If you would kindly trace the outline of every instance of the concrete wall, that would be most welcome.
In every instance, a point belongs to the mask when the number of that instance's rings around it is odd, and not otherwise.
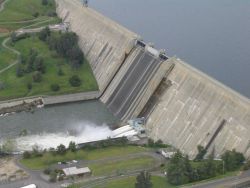
[[[100,91],[104,90],[122,63],[125,57],[125,54],[128,54],[132,48],[134,44],[134,39],[139,37],[136,34],[119,25],[113,21],[103,16],[90,8],[83,7],[79,0],[56,0],[57,4],[57,12],[60,17],[66,22],[70,22],[70,29],[75,32],[76,32],[79,37],[79,44],[81,48],[87,57],[91,65],[93,71],[98,83]]]
[[[122,119],[139,116],[138,115],[154,92],[171,65],[175,65],[173,69],[167,77],[166,82],[166,86],[160,94],[153,95],[160,99],[154,100],[156,104],[150,104],[151,108],[144,112],[150,112],[147,121],[147,126],[150,136],[156,140],[161,139],[166,143],[173,145],[192,157],[196,155],[197,151],[196,148],[198,144],[208,148],[210,152],[214,147],[216,154],[221,154],[227,149],[231,150],[235,148],[239,151],[244,153],[250,157],[250,104],[249,100],[188,65],[177,59],[173,58],[166,62],[162,63],[157,71],[151,75],[151,78],[133,98],[134,101],[126,108]],[[70,29],[78,34],[80,40],[79,44],[90,62],[93,71],[98,83],[101,93],[104,91],[101,100],[109,106],[110,97],[116,92],[117,87],[122,84],[122,80],[127,74],[130,67],[135,63],[135,59],[138,55],[139,49],[134,46],[134,39],[139,36],[91,9],[82,6],[78,0],[56,0],[58,15],[66,21],[70,23]],[[124,87],[129,88],[129,84],[124,83]]]
[[[164,91],[148,119],[147,126],[150,136],[156,140],[161,139],[166,143],[168,143],[178,148],[183,152],[193,157],[197,154],[196,146],[199,145],[206,147],[215,135],[214,140],[209,148],[210,152],[214,147],[216,154],[220,154],[227,150],[231,150],[235,148],[239,151],[245,153],[246,156],[250,156],[250,101],[246,98],[228,88],[211,78],[183,62],[178,59],[173,58],[167,61],[176,65],[168,77],[167,80],[172,82],[172,86]],[[227,121],[220,131],[219,127],[224,119]]]
[[[107,89],[101,98],[101,101],[105,103],[112,113],[122,120],[125,121],[135,118],[139,115],[145,105],[163,78],[169,68],[167,64],[162,59],[151,54],[144,48],[137,46],[133,50],[126,59],[122,66],[119,70],[116,76],[112,81]]]

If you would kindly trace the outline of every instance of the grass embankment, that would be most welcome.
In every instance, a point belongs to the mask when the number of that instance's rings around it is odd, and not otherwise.
[[[80,160],[94,160],[103,159],[111,157],[116,157],[128,155],[134,153],[136,153],[148,151],[148,149],[146,148],[134,146],[127,146],[123,147],[110,147],[101,149],[89,150],[80,150],[74,153],[72,152],[68,152],[64,155],[54,155],[48,152],[43,155],[42,157],[27,159],[23,159],[19,162],[28,168],[33,169],[43,169],[49,166],[61,161]],[[107,167],[108,169],[108,164]]]
[[[1,90],[0,95],[0,100],[4,100],[9,99],[23,97],[38,95],[53,95],[82,92],[98,90],[98,87],[96,81],[89,64],[86,59],[79,69],[73,69],[65,59],[58,56],[55,51],[51,51],[46,43],[39,40],[37,36],[33,36],[16,42],[13,48],[21,52],[24,57],[27,57],[31,48],[38,52],[39,56],[43,57],[46,68],[46,73],[42,75],[42,81],[39,83],[32,83],[32,78],[32,73],[26,74],[22,77],[18,78],[16,74],[17,65],[12,67],[7,71],[1,74],[0,73],[0,78],[2,82],[6,85],[5,89]],[[78,87],[72,87],[69,82],[69,78],[74,75],[78,75],[82,81],[82,85]],[[51,84],[57,84],[60,86],[60,90],[56,92],[51,91]],[[8,51],[4,51],[1,56],[2,57],[10,58]],[[59,68],[63,71],[64,74],[59,76],[57,73]],[[30,91],[27,87],[28,82],[32,84],[32,88]],[[3,62],[11,62],[8,58]]]
[[[2,44],[2,42],[6,39],[2,37],[0,37],[0,70],[1,70],[9,65],[15,61],[17,57],[17,55],[16,55],[3,47]]]
[[[56,17],[50,17],[49,14],[51,15],[55,11],[56,7],[54,0],[49,0],[49,1],[48,5],[42,5],[41,0],[8,0],[3,11],[1,12],[0,13],[0,27],[2,31],[7,30],[12,30],[26,26],[46,20],[50,19],[52,22],[54,21],[58,22],[60,20]]]

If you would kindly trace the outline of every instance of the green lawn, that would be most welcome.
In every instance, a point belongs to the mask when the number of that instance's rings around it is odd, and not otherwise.
[[[85,150],[80,150],[75,153],[69,152],[63,156],[59,155],[54,156],[50,153],[47,153],[42,156],[44,157],[27,159],[22,159],[20,162],[25,166],[31,169],[43,169],[47,167],[60,161],[80,160],[95,160],[102,159],[110,157],[114,157],[128,155],[128,154],[141,152],[148,151],[148,149],[146,148],[135,146],[126,146],[122,147],[110,147],[101,149],[89,150],[91,151]]]
[[[32,73],[28,74],[18,79],[16,75],[16,70],[17,66],[15,66],[0,75],[0,80],[4,82],[6,86],[6,88],[0,92],[0,100],[10,99],[14,98],[31,96],[38,95],[57,95],[62,94],[73,93],[99,90],[94,76],[87,60],[83,64],[80,68],[76,70],[71,68],[68,62],[64,59],[57,56],[56,52],[49,50],[47,44],[41,41],[34,34],[34,36],[19,41],[15,43],[14,48],[19,51],[26,57],[32,48],[36,50],[40,56],[44,57],[44,62],[46,65],[46,73],[42,77],[42,82],[38,83],[32,83]],[[73,75],[78,75],[82,81],[82,85],[79,87],[72,87],[69,83],[69,78]],[[50,89],[51,84],[58,84],[61,88],[58,92],[54,92]],[[64,73],[64,76],[59,76],[57,73],[60,66]],[[27,88],[27,84],[31,82],[33,86],[31,92]],[[8,53],[3,53],[6,54],[2,57],[10,58]]]
[[[126,160],[118,161],[105,162],[101,164],[97,164],[89,165],[89,167],[92,171],[93,176],[110,175],[119,173],[124,173],[129,170],[145,169],[153,166],[155,162],[154,158],[146,156],[142,157],[134,158]]]
[[[17,29],[26,26],[51,18],[47,14],[48,12],[55,11],[55,4],[54,0],[49,0],[49,4],[46,6],[41,5],[41,0],[8,0],[8,1],[5,6],[5,9],[1,12],[0,13],[0,28],[11,30]],[[34,16],[35,12],[36,13],[40,14],[36,17]],[[57,19],[57,23],[59,20],[56,18],[53,19]]]
[[[100,185],[93,188],[133,188],[135,187],[136,177],[129,177],[127,178],[120,179],[118,180],[114,180],[107,183],[103,185]],[[153,188],[176,188],[176,186],[171,185],[167,183],[167,181],[165,177],[152,176],[151,179],[152,185],[153,183]],[[72,188],[74,188],[73,185]]]
[[[16,57],[17,58],[15,54],[6,49],[2,46],[2,43],[5,38],[3,37],[1,37],[0,40],[0,70],[6,67],[15,61]]]

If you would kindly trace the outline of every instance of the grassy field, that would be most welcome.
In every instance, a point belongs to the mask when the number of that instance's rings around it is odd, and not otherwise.
[[[75,153],[69,152],[62,156],[63,155],[58,155],[54,156],[50,153],[47,153],[42,156],[44,157],[27,159],[22,159],[20,162],[25,166],[31,169],[43,169],[47,167],[60,161],[64,161],[77,160],[92,160],[105,159],[103,158],[122,156],[134,153],[135,153],[147,151],[149,150],[146,148],[134,146],[128,146],[124,147],[110,147],[106,148],[87,151],[83,150],[80,150]]]
[[[42,82],[38,83],[32,83],[32,78],[32,73],[26,74],[21,78],[17,78],[16,71],[17,65],[13,67],[4,73],[0,74],[0,80],[6,84],[6,88],[0,92],[0,100],[12,99],[13,98],[24,97],[38,95],[54,95],[72,93],[99,90],[94,76],[88,62],[87,63],[86,59],[82,66],[78,69],[72,69],[68,62],[64,59],[57,56],[56,52],[49,50],[47,44],[39,40],[37,36],[32,36],[32,37],[21,40],[15,43],[14,48],[19,51],[26,57],[32,48],[36,50],[40,56],[44,57],[44,62],[46,65],[46,73],[42,77]],[[82,85],[79,87],[72,87],[69,83],[69,78],[73,75],[78,75],[82,81]],[[8,51],[4,51],[1,56],[1,58],[8,58],[4,62],[11,62],[10,59],[13,55],[11,57]],[[50,89],[51,84],[58,84],[61,88],[58,92],[54,92]],[[60,76],[57,74],[59,67],[63,70],[64,75]],[[29,91],[27,87],[28,82],[33,84],[33,88]]]
[[[99,185],[93,188],[133,188],[135,187],[136,177],[129,177],[127,178],[126,178],[115,180],[110,181],[101,185]],[[153,188],[176,188],[176,186],[171,185],[167,183],[167,181],[165,177],[152,176],[151,179],[152,185],[153,183]],[[69,188],[77,188],[73,186]]]
[[[4,37],[0,37],[0,70],[6,67],[15,61],[17,57],[14,53],[11,52],[6,49],[1,45],[4,39],[5,39]]]
[[[43,1],[39,0],[6,0],[8,1],[5,5],[5,9],[1,12],[0,13],[0,29],[3,30],[5,29],[10,30],[16,29],[22,27],[36,23],[51,18],[48,15],[49,12],[55,11],[55,4],[54,0],[49,0],[49,4],[47,6],[43,6],[41,2]],[[34,15],[37,14],[36,16]]]
[[[106,162],[102,164],[94,164],[89,166],[92,171],[92,174],[95,176],[108,175],[120,173],[124,173],[129,170],[146,169],[152,167],[155,161],[154,158],[145,156],[143,157],[141,157],[129,159],[128,160],[116,161]]]

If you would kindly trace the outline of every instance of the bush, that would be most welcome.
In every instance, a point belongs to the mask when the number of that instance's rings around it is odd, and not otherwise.
[[[44,174],[49,175],[51,174],[52,170],[50,168],[46,168],[45,170],[44,168]]]
[[[27,83],[27,89],[30,90],[32,89],[32,83]]]
[[[42,76],[40,72],[36,71],[32,76],[34,82],[41,82],[42,80]]]
[[[57,84],[52,84],[51,86],[51,90],[55,92],[59,91],[60,90],[60,86]]]
[[[32,158],[31,157],[31,153],[27,151],[26,150],[23,154],[23,158],[26,159]]]
[[[54,11],[50,10],[46,13],[48,15],[46,16],[52,17],[56,17],[57,15],[58,14]]]
[[[31,15],[36,18],[40,15],[38,14],[40,13],[36,12]]]
[[[43,6],[47,6],[48,4],[48,0],[42,0],[42,4]]]
[[[72,76],[69,80],[70,85],[74,87],[79,87],[81,84],[81,80],[77,75],[73,75],[75,76]]]
[[[66,147],[62,144],[60,144],[57,148],[57,154],[63,155],[67,152]]]
[[[64,74],[63,70],[60,68],[59,68],[57,73],[59,77],[60,76],[63,76]]]
[[[50,173],[50,177],[49,181],[52,182],[56,182],[57,178],[57,173],[53,171]]]
[[[21,65],[18,65],[16,71],[16,76],[18,77],[22,77],[24,74],[24,70]]]
[[[243,167],[243,170],[249,170],[250,168],[250,159],[247,161],[246,162]]]
[[[228,171],[233,171],[237,169],[241,166],[242,166],[244,161],[245,161],[245,159],[242,153],[237,152],[234,150],[232,151],[226,151],[222,156],[222,158],[225,163],[225,169]]]
[[[40,31],[38,36],[40,40],[45,41],[46,41],[51,34],[51,32],[49,28],[50,27],[46,27]]]

